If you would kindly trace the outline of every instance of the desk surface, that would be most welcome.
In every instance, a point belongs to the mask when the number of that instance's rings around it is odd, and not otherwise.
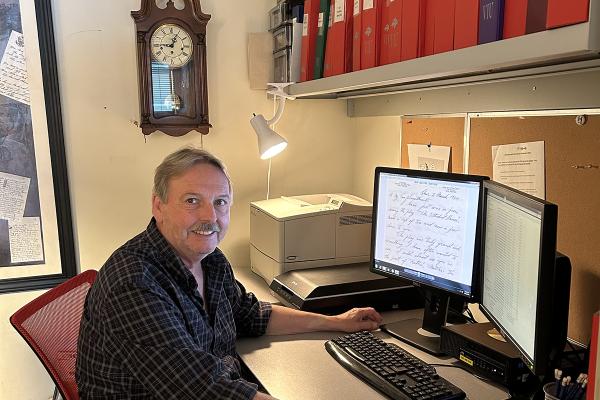
[[[264,336],[257,338],[244,338],[237,341],[237,349],[243,361],[273,397],[283,400],[303,400],[338,399],[351,400],[388,399],[385,396],[361,381],[345,369],[326,352],[324,345],[326,340],[339,336],[341,332],[319,332],[303,334],[272,336]],[[469,400],[503,400],[509,397],[505,389],[483,381],[462,369],[436,366],[438,374],[465,391]],[[260,299],[269,301],[273,299],[263,280],[247,269],[236,270],[236,276],[246,287],[250,291],[254,292]],[[458,362],[452,357],[439,358],[432,356],[393,338],[383,332],[378,331],[374,334],[388,342],[395,343],[426,362],[436,364],[450,364]],[[396,311],[382,313],[385,323],[421,316],[422,310]]]

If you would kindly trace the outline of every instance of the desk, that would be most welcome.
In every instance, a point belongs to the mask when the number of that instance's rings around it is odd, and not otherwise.
[[[386,397],[357,378],[335,361],[324,348],[325,341],[343,334],[334,332],[318,332],[294,335],[264,336],[257,338],[244,338],[237,341],[237,349],[243,361],[273,397],[283,400],[327,400],[334,399],[353,400],[388,399]],[[461,369],[436,366],[438,374],[462,389],[470,400],[503,400],[509,397],[505,389],[483,381]],[[451,357],[440,358],[432,356],[393,338],[380,330],[373,333],[384,340],[398,345],[424,361],[430,363],[451,364],[457,361]],[[261,293],[265,295],[266,285],[261,279],[253,279],[251,271],[247,270],[236,271],[236,278],[261,299]],[[382,313],[385,323],[422,316],[422,309],[408,311],[392,311]]]

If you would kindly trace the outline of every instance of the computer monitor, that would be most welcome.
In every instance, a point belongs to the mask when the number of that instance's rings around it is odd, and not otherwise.
[[[425,303],[423,320],[413,319],[387,324],[382,328],[392,335],[432,354],[441,354],[439,335],[446,322],[450,296],[457,296],[463,299],[475,301],[478,290],[478,270],[480,259],[480,224],[482,212],[481,203],[484,177],[480,176],[394,168],[377,167],[375,173],[371,255],[372,259],[370,270],[375,273],[405,279],[424,289]]]
[[[498,183],[490,181],[484,183],[484,217],[483,221],[481,267],[482,290],[480,304],[481,310],[498,329],[504,338],[513,343],[520,353],[525,363],[534,374],[543,375],[548,368],[551,354],[565,348],[570,276],[570,264],[565,256],[556,257],[557,218],[558,206]]]

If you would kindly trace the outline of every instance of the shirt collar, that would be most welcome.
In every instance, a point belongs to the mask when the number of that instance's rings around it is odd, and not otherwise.
[[[153,217],[147,227],[145,233],[147,238],[150,243],[156,250],[167,272],[183,285],[191,290],[197,289],[197,283],[194,277],[170,244],[158,229],[155,218]],[[202,265],[205,276],[205,283],[209,278],[220,280],[220,276],[225,272],[219,266],[225,258],[222,252],[218,248],[202,260]]]

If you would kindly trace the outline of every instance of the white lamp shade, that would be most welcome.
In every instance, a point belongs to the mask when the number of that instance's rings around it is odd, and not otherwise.
[[[284,138],[271,129],[262,114],[260,114],[253,117],[250,122],[256,133],[258,138],[258,143],[260,158],[263,159],[268,159],[278,154],[286,148],[287,142]]]

